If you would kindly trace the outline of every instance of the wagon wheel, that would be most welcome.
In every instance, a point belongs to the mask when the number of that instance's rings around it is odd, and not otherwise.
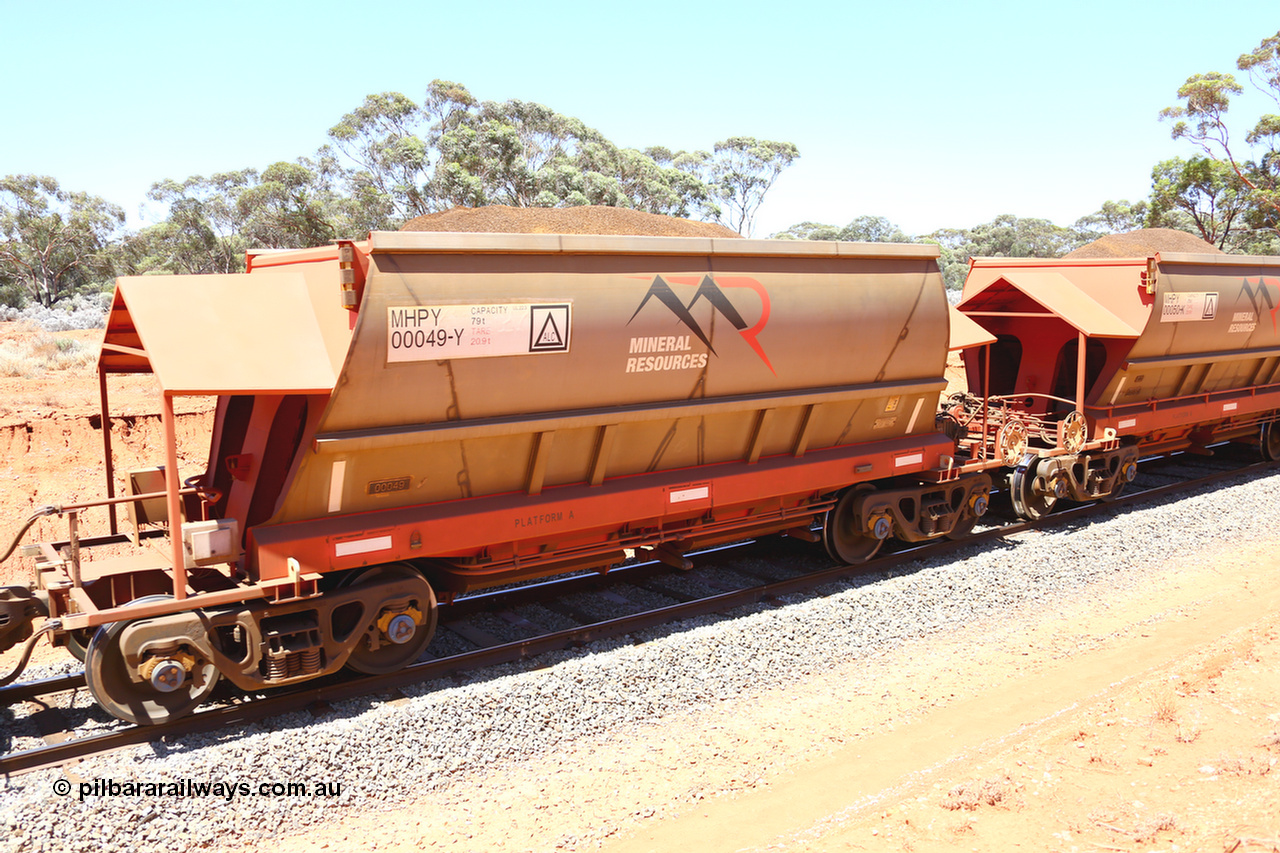
[[[67,632],[64,645],[68,652],[81,663],[85,663],[88,647],[95,633],[93,628],[72,630]]]
[[[1009,488],[1014,510],[1019,517],[1033,521],[1042,518],[1050,513],[1056,504],[1057,497],[1050,488],[1045,476],[1038,473],[1038,469],[1045,466],[1046,461],[1033,456],[1028,456],[1023,459],[1009,476]]]
[[[371,568],[352,578],[348,585],[353,587],[387,579],[406,579],[416,582],[406,606],[404,595],[399,595],[375,608],[368,623],[360,634],[345,664],[347,668],[363,674],[386,674],[400,669],[417,660],[426,648],[434,634],[438,616],[434,591],[420,572],[405,564],[389,564]]]
[[[217,684],[219,673],[213,662],[197,657],[189,674],[175,660],[167,659],[153,666],[150,677],[139,683],[132,679],[120,646],[120,637],[126,627],[139,620],[121,621],[103,626],[95,633],[86,650],[85,682],[97,703],[117,718],[142,725],[162,724],[188,714],[208,698]],[[138,599],[126,606],[169,600],[173,597],[167,594],[148,596]]]
[[[1072,411],[1063,419],[1061,428],[1062,442],[1064,449],[1071,453],[1078,453],[1086,443],[1088,430],[1085,418],[1079,411]]]
[[[1260,449],[1262,457],[1265,461],[1271,462],[1280,461],[1280,422],[1273,421],[1263,423],[1260,430]]]
[[[884,540],[872,535],[863,529],[854,514],[853,506],[859,495],[875,491],[874,485],[860,484],[844,491],[834,507],[826,513],[822,531],[824,544],[829,555],[836,560],[849,565],[866,562],[879,550]]]
[[[996,436],[996,446],[1000,461],[1002,465],[1011,467],[1017,464],[1026,450],[1028,442],[1028,435],[1026,426],[1022,421],[1012,417],[1000,427]]]

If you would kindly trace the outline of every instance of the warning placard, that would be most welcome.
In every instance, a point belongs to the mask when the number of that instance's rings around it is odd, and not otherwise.
[[[388,306],[387,345],[387,362],[402,362],[565,352],[569,350],[571,335],[571,301],[555,302],[417,306]]]

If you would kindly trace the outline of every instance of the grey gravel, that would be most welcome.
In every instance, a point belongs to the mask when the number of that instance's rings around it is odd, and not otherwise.
[[[807,675],[883,654],[910,641],[1012,610],[1054,608],[1088,597],[1102,603],[1108,590],[1138,587],[1167,560],[1235,541],[1264,539],[1280,528],[1279,473],[1247,475],[1184,498],[1114,510],[1101,521],[1021,534],[984,547],[827,587],[818,594],[789,596],[785,606],[760,606],[717,617],[706,617],[474,674],[463,680],[405,688],[406,701],[371,697],[336,703],[324,720],[300,713],[264,723],[142,747],[85,762],[68,771],[43,771],[0,782],[0,851],[188,850],[251,841],[337,818],[345,807],[368,811],[399,805],[465,774],[547,753],[577,739],[635,728],[638,736],[664,718],[804,680]],[[339,783],[338,796],[169,796],[152,794],[78,797],[79,783],[97,780],[161,783]],[[814,567],[822,562],[817,546],[776,552],[810,555]],[[55,782],[72,782],[68,796],[55,794]]]

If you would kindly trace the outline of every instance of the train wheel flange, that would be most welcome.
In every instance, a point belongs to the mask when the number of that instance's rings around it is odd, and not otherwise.
[[[169,655],[151,665],[144,661],[150,677],[134,681],[120,646],[121,634],[133,621],[123,620],[100,627],[86,649],[85,676],[89,691],[102,708],[117,718],[141,725],[162,724],[186,715],[209,698],[219,680],[219,672],[212,662],[184,653]],[[169,600],[170,595],[155,595],[138,599],[126,606]],[[190,662],[190,671],[184,665]]]
[[[95,633],[95,629],[78,629],[67,632],[64,642],[64,646],[70,654],[83,664],[86,659],[88,646],[91,642]]]
[[[823,541],[829,555],[835,560],[851,565],[865,562],[875,555],[892,529],[891,521],[886,532],[882,523],[883,517],[876,519],[879,529],[875,533],[865,529],[859,522],[854,511],[854,504],[860,496],[876,490],[869,484],[860,484],[844,491],[834,507],[827,512],[823,526]],[[885,532],[884,538],[878,538],[878,532]]]
[[[1273,421],[1262,424],[1259,436],[1261,457],[1266,461],[1271,462],[1280,461],[1280,422]]]
[[[1034,456],[1023,457],[1023,459],[1009,476],[1009,487],[1014,509],[1019,517],[1033,521],[1042,518],[1051,512],[1059,499],[1058,493],[1065,484],[1048,469],[1052,463]]]
[[[359,635],[345,665],[350,669],[363,674],[378,675],[396,671],[416,661],[425,650],[435,631],[437,616],[436,599],[431,586],[421,574],[409,566],[400,564],[372,567],[351,579],[350,586],[354,587],[386,579],[411,580],[418,587],[406,604],[403,593],[395,597],[393,607],[384,602],[376,608],[363,631]]]

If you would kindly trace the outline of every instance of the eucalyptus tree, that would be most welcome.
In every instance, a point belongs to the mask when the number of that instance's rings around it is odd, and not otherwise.
[[[1087,238],[1074,228],[1059,226],[1047,220],[1035,218],[1023,218],[1010,214],[1003,214],[989,222],[965,229],[941,229],[921,238],[925,241],[937,243],[941,250],[940,264],[947,287],[958,288],[962,286],[971,257],[1021,257],[1054,258],[1061,256],[1083,244]]]
[[[793,144],[734,137],[716,144],[714,154],[701,151],[674,151],[660,146],[641,149],[619,146],[576,117],[565,115],[545,105],[524,100],[478,101],[463,84],[435,79],[421,104],[396,91],[367,96],[361,106],[347,114],[328,132],[334,150],[351,164],[344,178],[355,208],[380,227],[395,227],[410,218],[456,206],[504,205],[535,206],[609,205],[683,217],[720,218],[736,230],[751,229],[756,211],[779,172],[799,155]]]
[[[800,157],[798,148],[792,143],[757,139],[753,137],[737,136],[715,143],[713,155],[706,166],[708,183],[714,194],[726,204],[723,219],[728,228],[750,237],[754,229],[755,218],[764,199],[782,171]]]
[[[153,183],[147,197],[166,206],[164,219],[143,229],[127,241],[123,251],[123,271],[135,274],[166,272],[180,274],[229,273],[242,272],[248,243],[243,234],[246,219],[236,201],[238,194],[257,180],[256,169],[243,169],[204,176],[196,175],[182,180],[166,179]]]
[[[1146,227],[1150,206],[1147,201],[1130,202],[1126,198],[1118,201],[1109,200],[1104,202],[1099,210],[1078,219],[1074,225],[1082,238],[1090,240],[1096,239],[1108,234],[1126,233]]]
[[[355,165],[348,175],[351,194],[378,218],[390,221],[407,219],[433,211],[430,183],[433,166],[430,143],[422,134],[429,126],[429,115],[412,99],[398,92],[386,92],[367,96],[361,106],[343,116],[328,132],[334,146]]]
[[[864,242],[886,242],[903,243],[914,242],[913,238],[908,235],[899,227],[883,216],[862,215],[856,218],[843,227],[808,221],[797,224],[772,236],[776,238],[803,240],[830,240]]]
[[[52,176],[10,175],[0,179],[0,286],[12,296],[20,295],[49,308],[63,297],[83,288],[104,282],[110,275],[109,246],[122,232],[126,217],[120,207],[88,193],[64,190]]]
[[[1250,205],[1248,188],[1227,162],[1203,157],[1194,157],[1189,160],[1178,158],[1162,161],[1153,168],[1151,202],[1146,223],[1151,227],[1172,227],[1197,233],[1204,241],[1226,250],[1231,239],[1238,230],[1244,214]]]
[[[126,239],[118,254],[121,270],[139,274],[161,272],[186,274],[243,272],[247,250],[255,248],[300,248],[327,244],[340,237],[359,237],[368,231],[359,200],[342,194],[337,185],[341,176],[332,158],[320,157],[273,163],[261,172],[251,168],[177,180],[168,179],[153,184],[147,197],[166,206],[165,218]]]
[[[1234,135],[1228,116],[1233,98],[1243,93],[1243,87],[1231,73],[1210,72],[1191,76],[1178,90],[1179,105],[1166,108],[1160,115],[1162,119],[1172,121],[1172,138],[1187,140],[1213,159],[1227,164],[1244,187],[1251,207],[1268,209],[1269,213],[1253,216],[1254,222],[1267,223],[1273,231],[1277,225],[1276,214],[1280,214],[1280,113],[1263,113],[1244,134],[1243,143]],[[1280,108],[1280,32],[1261,41],[1254,50],[1238,57],[1236,66],[1259,92]]]

